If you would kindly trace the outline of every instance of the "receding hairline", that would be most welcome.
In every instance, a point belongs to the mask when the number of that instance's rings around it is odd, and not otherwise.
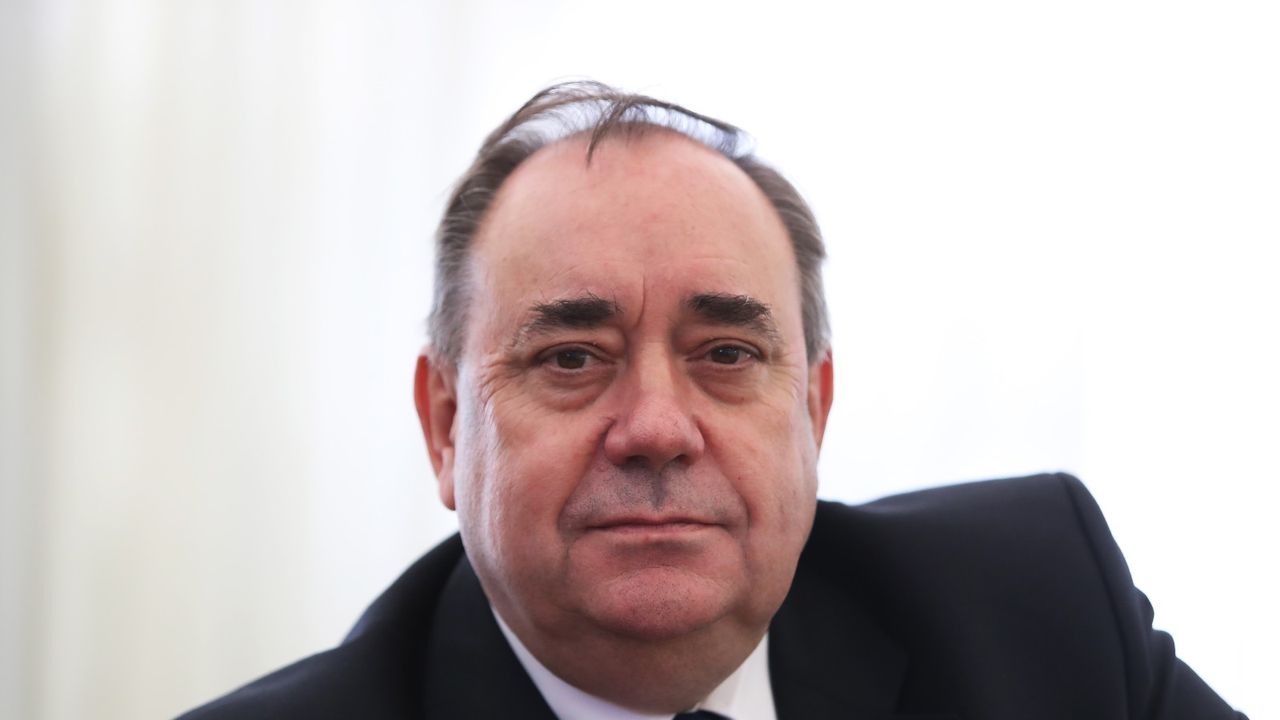
[[[596,135],[589,129],[576,132],[542,146],[535,150],[508,174],[498,186],[489,205],[481,217],[472,239],[471,263],[476,260],[475,250],[482,245],[492,226],[493,218],[499,215],[507,202],[512,187],[518,184],[521,178],[568,154],[575,153],[580,155],[583,171],[590,172],[611,161],[610,157],[618,147],[629,148],[655,142],[681,148],[680,154],[693,153],[708,159],[738,186],[757,200],[757,205],[770,219],[786,247],[797,276],[795,249],[785,222],[774,203],[754,179],[734,160],[715,148],[678,130],[661,125],[635,121],[604,135]]]
[[[580,154],[583,168],[589,171],[607,162],[612,150],[619,146],[626,147],[673,139],[678,147],[682,145],[715,160],[721,166],[731,168],[758,191],[758,195],[767,204],[772,205],[768,198],[734,160],[708,145],[677,130],[648,122],[634,121],[614,129],[610,133],[598,136],[590,129],[578,131],[540,146],[520,162],[499,184],[489,206],[484,213],[476,233],[477,237],[486,225],[485,221],[495,213],[510,186],[521,176],[534,171],[539,166],[570,153]]]

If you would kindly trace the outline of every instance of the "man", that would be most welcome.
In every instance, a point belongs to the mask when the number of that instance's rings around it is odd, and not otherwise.
[[[812,214],[788,182],[743,151],[737,129],[672,105],[589,83],[570,83],[540,92],[489,137],[450,201],[439,231],[431,347],[419,361],[414,394],[443,503],[459,513],[460,535],[426,555],[375,603],[341,646],[268,676],[187,716],[191,718],[342,717],[660,718],[680,717],[781,718],[1238,718],[1174,655],[1168,636],[1151,631],[1151,608],[1135,589],[1096,506],[1077,480],[1062,475],[982,483],[891,498],[859,509],[816,502],[816,461],[832,399],[832,365],[819,267],[824,251]]]

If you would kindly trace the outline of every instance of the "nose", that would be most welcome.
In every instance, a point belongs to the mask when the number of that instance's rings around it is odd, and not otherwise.
[[[653,358],[650,362],[634,364],[628,371],[629,378],[620,390],[616,418],[605,433],[604,448],[606,458],[615,465],[640,464],[657,471],[673,462],[692,464],[700,458],[705,448],[705,440],[692,410],[688,389],[679,381],[678,372],[670,360]]]

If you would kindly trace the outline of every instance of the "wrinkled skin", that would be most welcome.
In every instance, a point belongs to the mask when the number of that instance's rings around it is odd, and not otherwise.
[[[569,139],[538,151],[503,184],[477,235],[470,268],[472,300],[462,355],[455,368],[420,359],[416,395],[443,502],[456,511],[467,552],[495,609],[543,664],[581,689],[637,709],[671,711],[690,706],[731,672],[755,646],[787,592],[815,511],[817,454],[831,399],[831,359],[806,360],[797,273],[786,230],[762,193],[730,161],[676,134],[653,130],[637,137],[605,140],[587,165],[583,139]]]

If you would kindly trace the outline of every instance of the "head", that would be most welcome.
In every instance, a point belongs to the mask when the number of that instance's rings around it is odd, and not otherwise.
[[[819,268],[824,250],[811,214],[789,182],[741,150],[741,133],[731,126],[649,98],[625,95],[596,84],[572,84],[541,92],[489,137],[450,201],[438,235],[436,303],[431,316],[432,345],[420,362],[415,395],[444,504],[458,511],[463,543],[492,603],[535,655],[572,683],[607,696],[609,688],[572,658],[655,649],[675,658],[691,648],[746,656],[784,598],[812,522],[816,498],[816,458],[831,400],[832,378]]]

